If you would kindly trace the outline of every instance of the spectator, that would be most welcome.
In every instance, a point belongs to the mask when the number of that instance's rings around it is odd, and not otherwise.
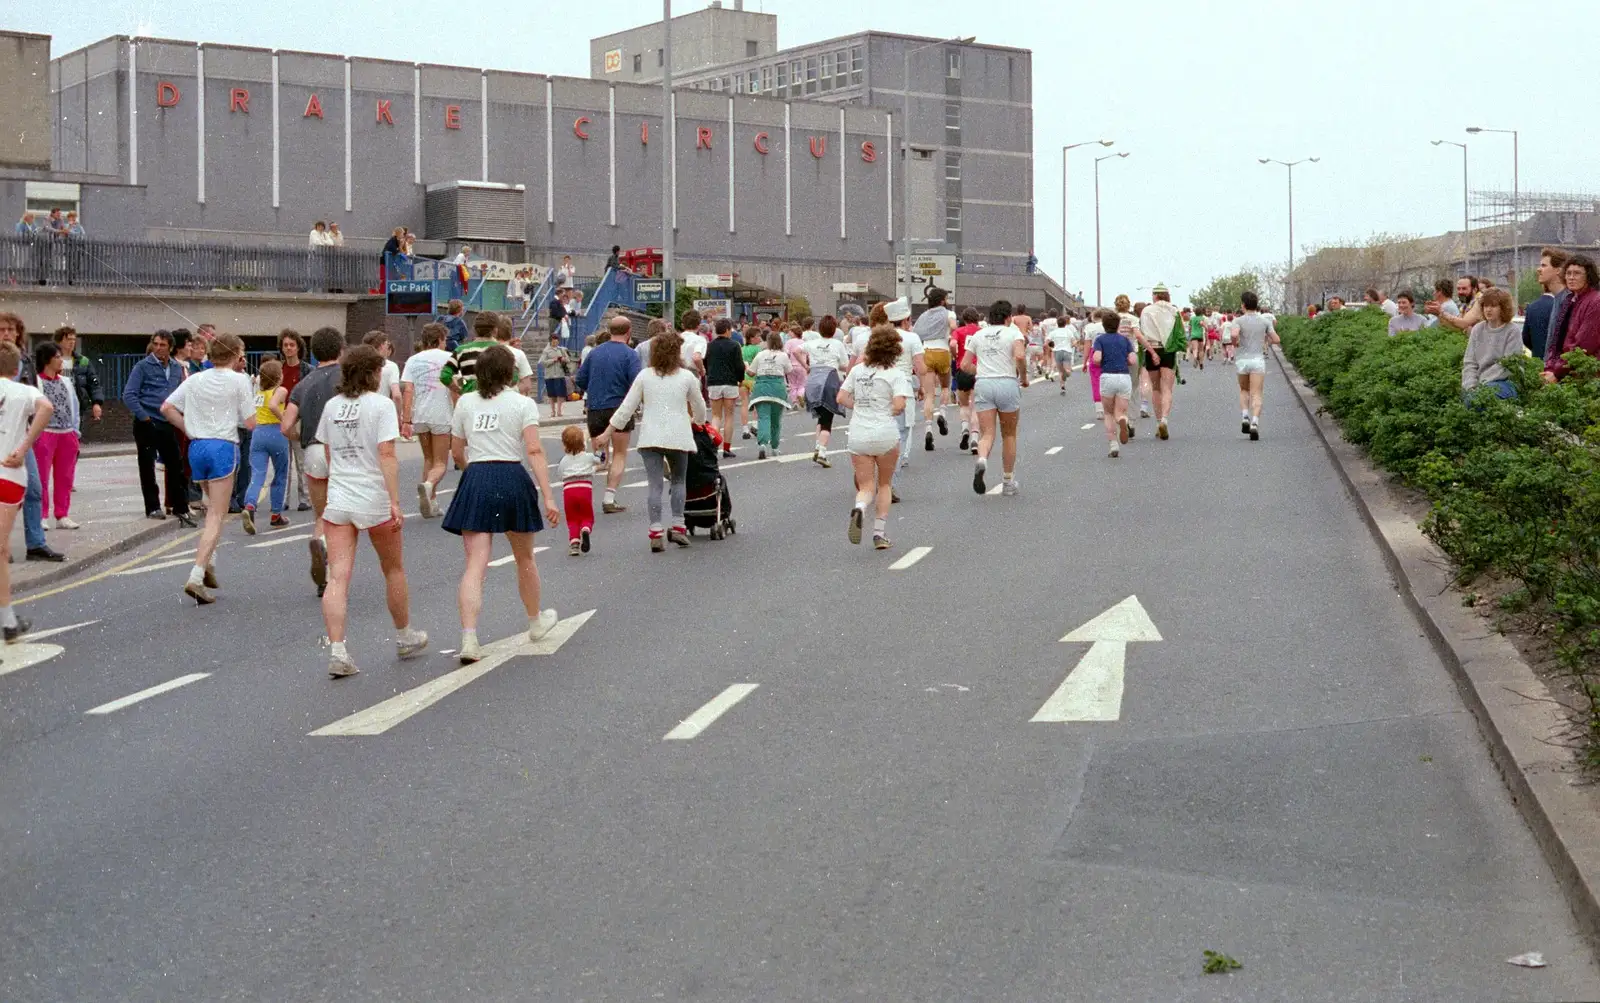
[[[414,248],[415,240],[415,235],[408,228],[404,228],[404,235],[402,239],[402,245],[401,252],[408,262],[415,257],[415,252]]]
[[[1326,309],[1330,312],[1340,311],[1345,309],[1345,301],[1339,296],[1336,295],[1329,298],[1326,305]]]
[[[1437,301],[1428,305],[1427,312],[1437,316],[1439,323],[1465,332],[1482,319],[1481,312],[1474,310],[1476,297],[1480,290],[1480,283],[1476,277],[1468,275],[1458,278],[1453,285],[1447,280],[1440,280],[1435,286]],[[1453,288],[1455,299],[1450,299]]]
[[[72,326],[62,326],[54,332],[53,340],[60,348],[63,362],[62,375],[70,381],[74,388],[79,406],[80,415],[88,414],[95,423],[102,419],[104,397],[95,363],[85,355],[77,354],[77,332]]]
[[[1415,312],[1414,294],[1408,292],[1400,292],[1397,297],[1397,313],[1388,321],[1388,333],[1391,337],[1400,333],[1421,330],[1425,325],[1425,318]]]
[[[1549,336],[1559,346],[1553,359],[1548,359],[1544,376],[1545,382],[1554,382],[1564,378],[1570,370],[1564,355],[1576,350],[1582,350],[1592,356],[1600,356],[1600,274],[1593,259],[1585,255],[1570,256],[1564,270],[1566,286],[1570,296],[1557,312]]]
[[[464,317],[464,303],[459,299],[452,299],[448,302],[446,315],[435,318],[447,328],[446,350],[453,353],[463,343],[469,340],[469,332]]]
[[[559,334],[552,334],[548,345],[542,352],[538,360],[545,383],[546,394],[551,402],[551,418],[561,418],[562,408],[570,392],[569,376],[572,365],[570,357],[563,345]]]
[[[570,288],[574,285],[576,276],[575,269],[570,255],[564,255],[557,273],[555,285],[559,289]]]
[[[327,238],[328,246],[337,247],[342,247],[344,244],[344,236],[337,222],[331,222],[328,227]]]
[[[80,221],[76,211],[69,211],[66,215],[66,236],[70,239],[84,239],[86,236],[86,232]]]
[[[42,228],[45,234],[56,239],[64,239],[66,232],[66,222],[60,207],[54,207],[50,211]]]
[[[80,420],[78,397],[70,377],[63,378],[63,357],[60,346],[53,341],[40,344],[34,351],[35,368],[39,376],[39,388],[54,409],[48,424],[34,444],[33,451],[40,473],[41,519],[49,526],[52,485],[54,489],[54,529],[75,530],[81,528],[69,515],[75,470],[79,454]]]
[[[160,407],[184,379],[184,365],[171,355],[172,341],[167,331],[157,331],[149,341],[146,356],[133,366],[123,392],[123,400],[133,418],[139,473],[147,518],[158,520],[165,519],[154,471],[158,455],[165,469],[166,506],[183,525],[195,528],[189,517],[188,491],[176,431],[161,415]]]
[[[31,211],[25,211],[14,228],[14,234],[18,236],[25,236],[30,237],[38,235],[39,231],[35,213]]]
[[[516,270],[508,281],[505,289],[504,298],[508,309],[519,314],[523,313],[525,309],[525,286],[523,270]]]
[[[388,269],[390,260],[402,254],[405,231],[404,227],[395,227],[380,253],[379,264],[379,282],[380,292],[385,291],[388,278]]]
[[[37,463],[30,448],[24,457],[27,479],[23,510],[27,560],[62,562],[66,556],[50,549],[47,544],[43,522],[41,498],[42,489]],[[19,316],[9,313],[0,313],[0,343],[15,344],[20,356],[19,367],[14,381],[36,387],[38,382],[34,362],[30,352],[26,351],[26,327]]]
[[[309,235],[309,246],[314,249],[324,247],[331,246],[331,238],[325,221],[317,220],[314,225]]]
[[[1514,310],[1510,295],[1505,290],[1489,289],[1482,294],[1480,305],[1484,318],[1473,327],[1469,335],[1463,361],[1462,388],[1464,393],[1469,394],[1481,385],[1491,387],[1500,399],[1515,398],[1517,394],[1509,373],[1500,362],[1506,356],[1522,354],[1523,348],[1520,335],[1513,324]]]
[[[1383,305],[1385,300],[1376,288],[1370,288],[1365,291],[1364,296],[1366,305],[1371,306],[1378,306],[1389,312]],[[1391,312],[1391,317],[1395,314]]]
[[[1547,247],[1541,250],[1537,274],[1543,293],[1526,307],[1523,329],[1523,344],[1537,358],[1547,361],[1550,325],[1556,311],[1569,295],[1565,287],[1564,270],[1567,260],[1567,254],[1559,249]]]

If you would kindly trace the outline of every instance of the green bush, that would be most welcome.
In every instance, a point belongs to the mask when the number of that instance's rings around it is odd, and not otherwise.
[[[1543,385],[1536,360],[1516,357],[1505,361],[1519,394],[1515,401],[1501,401],[1485,390],[1464,401],[1459,386],[1465,335],[1439,327],[1388,338],[1387,315],[1371,307],[1308,320],[1296,317],[1279,321],[1284,351],[1314,388],[1349,440],[1363,447],[1375,462],[1426,494],[1432,506],[1421,527],[1457,564],[1463,584],[1488,573],[1521,586],[1507,608],[1526,609],[1556,628],[1561,660],[1588,699],[1588,762],[1600,767],[1600,377],[1600,362],[1578,352],[1568,357],[1574,375],[1559,385]]]

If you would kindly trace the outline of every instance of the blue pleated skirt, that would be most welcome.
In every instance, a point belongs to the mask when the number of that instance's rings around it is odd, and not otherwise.
[[[544,528],[537,490],[523,463],[509,461],[481,461],[470,463],[462,476],[442,524],[446,531],[459,535],[468,532],[497,533],[535,533]]]

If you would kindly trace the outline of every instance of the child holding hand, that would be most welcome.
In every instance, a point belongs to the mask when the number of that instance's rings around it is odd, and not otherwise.
[[[591,534],[594,521],[593,490],[593,475],[603,467],[600,458],[586,449],[584,429],[573,424],[562,431],[562,443],[565,455],[560,462],[558,471],[563,481],[563,498],[565,517],[569,532],[569,555],[575,556],[588,553],[591,548]]]

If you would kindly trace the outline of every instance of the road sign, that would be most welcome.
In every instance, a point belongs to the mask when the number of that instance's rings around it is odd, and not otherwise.
[[[1119,719],[1124,689],[1124,669],[1127,643],[1163,640],[1161,635],[1135,596],[1131,596],[1061,638],[1062,642],[1092,642],[1091,648],[1079,661],[1061,685],[1032,718],[1030,722],[1057,723],[1088,721],[1114,721]]]
[[[722,299],[696,299],[694,303],[694,309],[699,313],[704,321],[712,322],[729,316],[732,304],[732,300]]]
[[[861,282],[837,282],[832,285],[832,291],[836,293],[859,294],[865,294],[869,293],[871,288],[869,283]]]
[[[390,315],[417,316],[434,314],[434,281],[427,279],[388,280],[386,292],[386,313]]]
[[[644,305],[651,304],[662,304],[666,302],[666,280],[660,279],[634,279],[634,301],[638,304]]]
[[[703,289],[732,288],[735,276],[731,273],[721,273],[719,274],[690,274],[685,279],[685,285],[689,287]]]
[[[951,293],[951,300],[955,300],[956,260],[955,255],[913,253],[910,257],[911,265],[908,275],[905,255],[896,255],[896,264],[898,276],[898,295],[909,298],[913,303],[925,301],[925,289],[931,284]]]

